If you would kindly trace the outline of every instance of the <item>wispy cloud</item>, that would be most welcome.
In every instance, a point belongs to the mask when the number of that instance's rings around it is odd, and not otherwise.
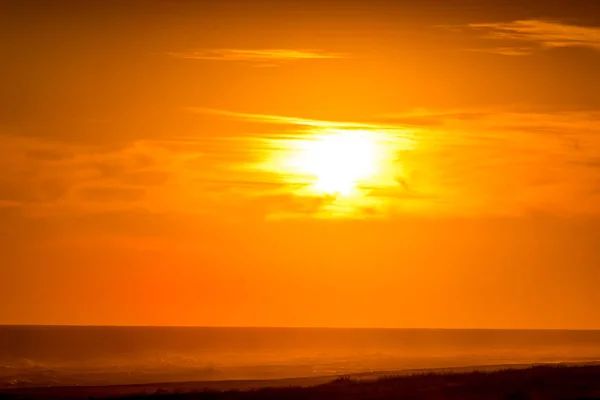
[[[434,212],[444,214],[517,214],[540,211],[559,214],[580,213],[600,214],[600,200],[591,188],[599,188],[597,158],[600,153],[599,129],[600,111],[561,112],[495,109],[465,110],[422,110],[378,117],[372,122],[340,122],[204,109],[189,109],[195,112],[207,113],[245,121],[251,124],[275,124],[279,126],[276,131],[290,133],[273,137],[268,133],[254,137],[262,144],[257,159],[263,159],[273,153],[285,156],[286,148],[327,129],[370,130],[388,133],[411,145],[398,148],[395,183],[381,187],[366,187],[370,201],[360,205],[376,213]],[[272,169],[273,179],[285,170]],[[288,182],[295,177],[284,177],[283,181]],[[576,202],[578,209],[570,207]]]
[[[30,215],[68,215],[141,209],[159,213],[196,214],[233,218],[268,218],[345,215],[351,210],[355,215],[369,218],[401,214],[479,215],[518,214],[540,212],[559,215],[580,214],[600,215],[600,135],[600,111],[564,112],[490,109],[470,110],[423,110],[374,117],[368,121],[331,121],[276,115],[244,113],[191,107],[197,115],[197,134],[140,141],[101,151],[92,146],[0,135],[0,169],[15,172],[0,178],[0,208],[20,210]],[[393,161],[383,181],[359,185],[365,196],[359,202],[307,190],[315,178],[289,164],[289,158],[317,137],[341,131],[374,131],[392,139]],[[215,118],[239,120],[232,130],[209,134]]]
[[[477,48],[469,49],[463,49],[463,51],[475,52],[496,54],[508,56],[526,56],[531,54],[535,49],[534,47],[491,47],[487,48],[475,49]]]
[[[145,194],[145,190],[138,188],[131,188],[127,187],[123,188],[119,187],[104,187],[90,187],[82,189],[80,193],[84,199],[94,202],[133,202],[141,199]]]
[[[175,53],[168,53],[173,56],[186,59],[199,60],[234,61],[245,61],[262,63],[256,66],[274,66],[273,62],[282,61],[307,60],[332,59],[347,58],[346,54],[323,51],[324,50],[315,50],[273,49],[212,49],[208,50],[198,50]]]
[[[275,115],[251,113],[236,112],[225,110],[197,107],[187,107],[186,109],[191,112],[207,114],[219,115],[249,122],[273,124],[289,125],[320,128],[337,128],[360,129],[399,129],[398,124],[388,124],[380,122],[363,122],[341,121],[331,121]]]
[[[590,189],[600,187],[598,176],[598,166],[593,163],[600,151],[599,127],[600,115],[598,111],[570,111],[566,112],[536,111],[485,110],[471,113],[467,111],[451,113],[444,112],[427,114],[423,112],[411,117],[414,125],[419,127],[419,119],[423,120],[422,141],[423,145],[415,151],[404,155],[405,161],[415,167],[412,182],[413,187],[421,189],[429,187],[432,192],[438,194],[455,213],[461,210],[482,213],[501,213],[518,214],[541,211],[547,213],[566,215],[591,213],[598,215],[600,200]],[[403,122],[409,116],[398,116]],[[438,120],[435,125],[430,124],[432,120]]]
[[[322,199],[311,203],[323,205],[313,216],[342,215],[346,217],[360,215],[363,209],[374,209],[375,203],[379,203],[380,196],[370,196],[378,189],[392,186],[403,188],[403,180],[396,179],[402,168],[396,159],[395,149],[406,149],[411,148],[415,138],[413,129],[400,123],[343,121],[323,120],[275,115],[235,112],[224,110],[190,107],[188,111],[239,120],[255,126],[263,126],[262,133],[249,140],[245,138],[239,138],[238,144],[246,141],[246,148],[254,150],[256,157],[254,163],[249,165],[249,169],[266,181],[280,182],[275,193],[271,193],[270,199],[280,198],[281,194],[299,196],[305,199],[311,198]],[[381,150],[376,157],[386,171],[377,180],[357,184],[355,195],[351,200],[330,192],[318,190],[319,173],[311,170],[311,165],[302,167],[298,165],[317,157],[317,161],[308,161],[309,164],[320,163],[319,159],[323,157],[332,157],[325,162],[333,167],[344,160],[336,160],[337,152],[321,155],[324,142],[327,149],[333,146],[340,146],[344,149],[344,138],[354,135],[369,135]],[[279,210],[278,214],[287,214],[293,210]]]
[[[485,38],[496,40],[509,41],[528,42],[544,48],[585,47],[600,50],[600,28],[565,24],[559,22],[542,20],[518,20],[510,22],[486,23],[473,23],[468,25],[469,28],[483,32]],[[520,45],[516,46],[493,47],[475,50],[507,55],[519,56],[530,54],[535,50],[535,46],[527,46]]]
[[[13,201],[0,200],[0,209],[3,208],[10,208],[17,207],[21,204],[19,202]]]

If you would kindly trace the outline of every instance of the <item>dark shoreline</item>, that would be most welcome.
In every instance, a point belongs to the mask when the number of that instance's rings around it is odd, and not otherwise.
[[[461,367],[372,372],[347,375],[341,379],[334,376],[306,377],[268,380],[191,381],[187,382],[166,382],[162,383],[98,386],[67,386],[0,389],[0,399],[73,399],[142,397],[147,398],[166,395],[184,399],[193,398],[202,398],[210,394],[212,399],[232,395],[257,399],[261,398],[260,393],[266,391],[284,391],[279,394],[285,397],[293,394],[289,391],[313,391],[319,388],[342,387],[355,386],[361,392],[365,385],[379,385],[399,380],[403,381],[420,380],[426,376],[449,381],[443,384],[448,385],[451,381],[468,377],[474,382],[483,376],[491,376],[510,373],[515,378],[535,374],[537,381],[552,381],[555,375],[569,375],[575,372],[581,372],[581,376],[592,377],[592,381],[583,385],[597,391],[597,398],[600,399],[600,362],[572,363],[513,364]],[[394,397],[401,396],[402,393],[395,393]],[[292,397],[297,398],[298,392]]]

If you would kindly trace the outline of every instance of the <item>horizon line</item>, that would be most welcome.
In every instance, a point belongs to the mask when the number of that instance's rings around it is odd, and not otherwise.
[[[463,328],[445,328],[401,327],[350,327],[318,326],[269,326],[247,325],[143,325],[86,324],[0,324],[0,328],[11,327],[47,327],[80,328],[186,328],[209,329],[278,329],[289,330],[294,329],[317,330],[390,330],[437,331],[548,331],[600,332],[600,328],[475,328],[471,327]]]

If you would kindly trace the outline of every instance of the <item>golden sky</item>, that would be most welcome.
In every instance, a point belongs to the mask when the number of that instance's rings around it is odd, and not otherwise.
[[[600,328],[596,310],[600,304],[600,81],[600,8],[596,1],[503,1],[447,0],[301,1],[284,0],[14,1],[0,4],[0,292],[0,324],[78,324],[479,328]]]

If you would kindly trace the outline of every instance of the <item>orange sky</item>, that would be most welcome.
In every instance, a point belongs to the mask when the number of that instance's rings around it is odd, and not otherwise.
[[[26,0],[4,2],[0,7],[0,88],[0,324],[71,324],[494,328],[600,328],[596,310],[600,304],[600,86],[600,22],[597,1],[509,1],[493,3],[472,0],[330,1],[58,1],[50,3]]]

